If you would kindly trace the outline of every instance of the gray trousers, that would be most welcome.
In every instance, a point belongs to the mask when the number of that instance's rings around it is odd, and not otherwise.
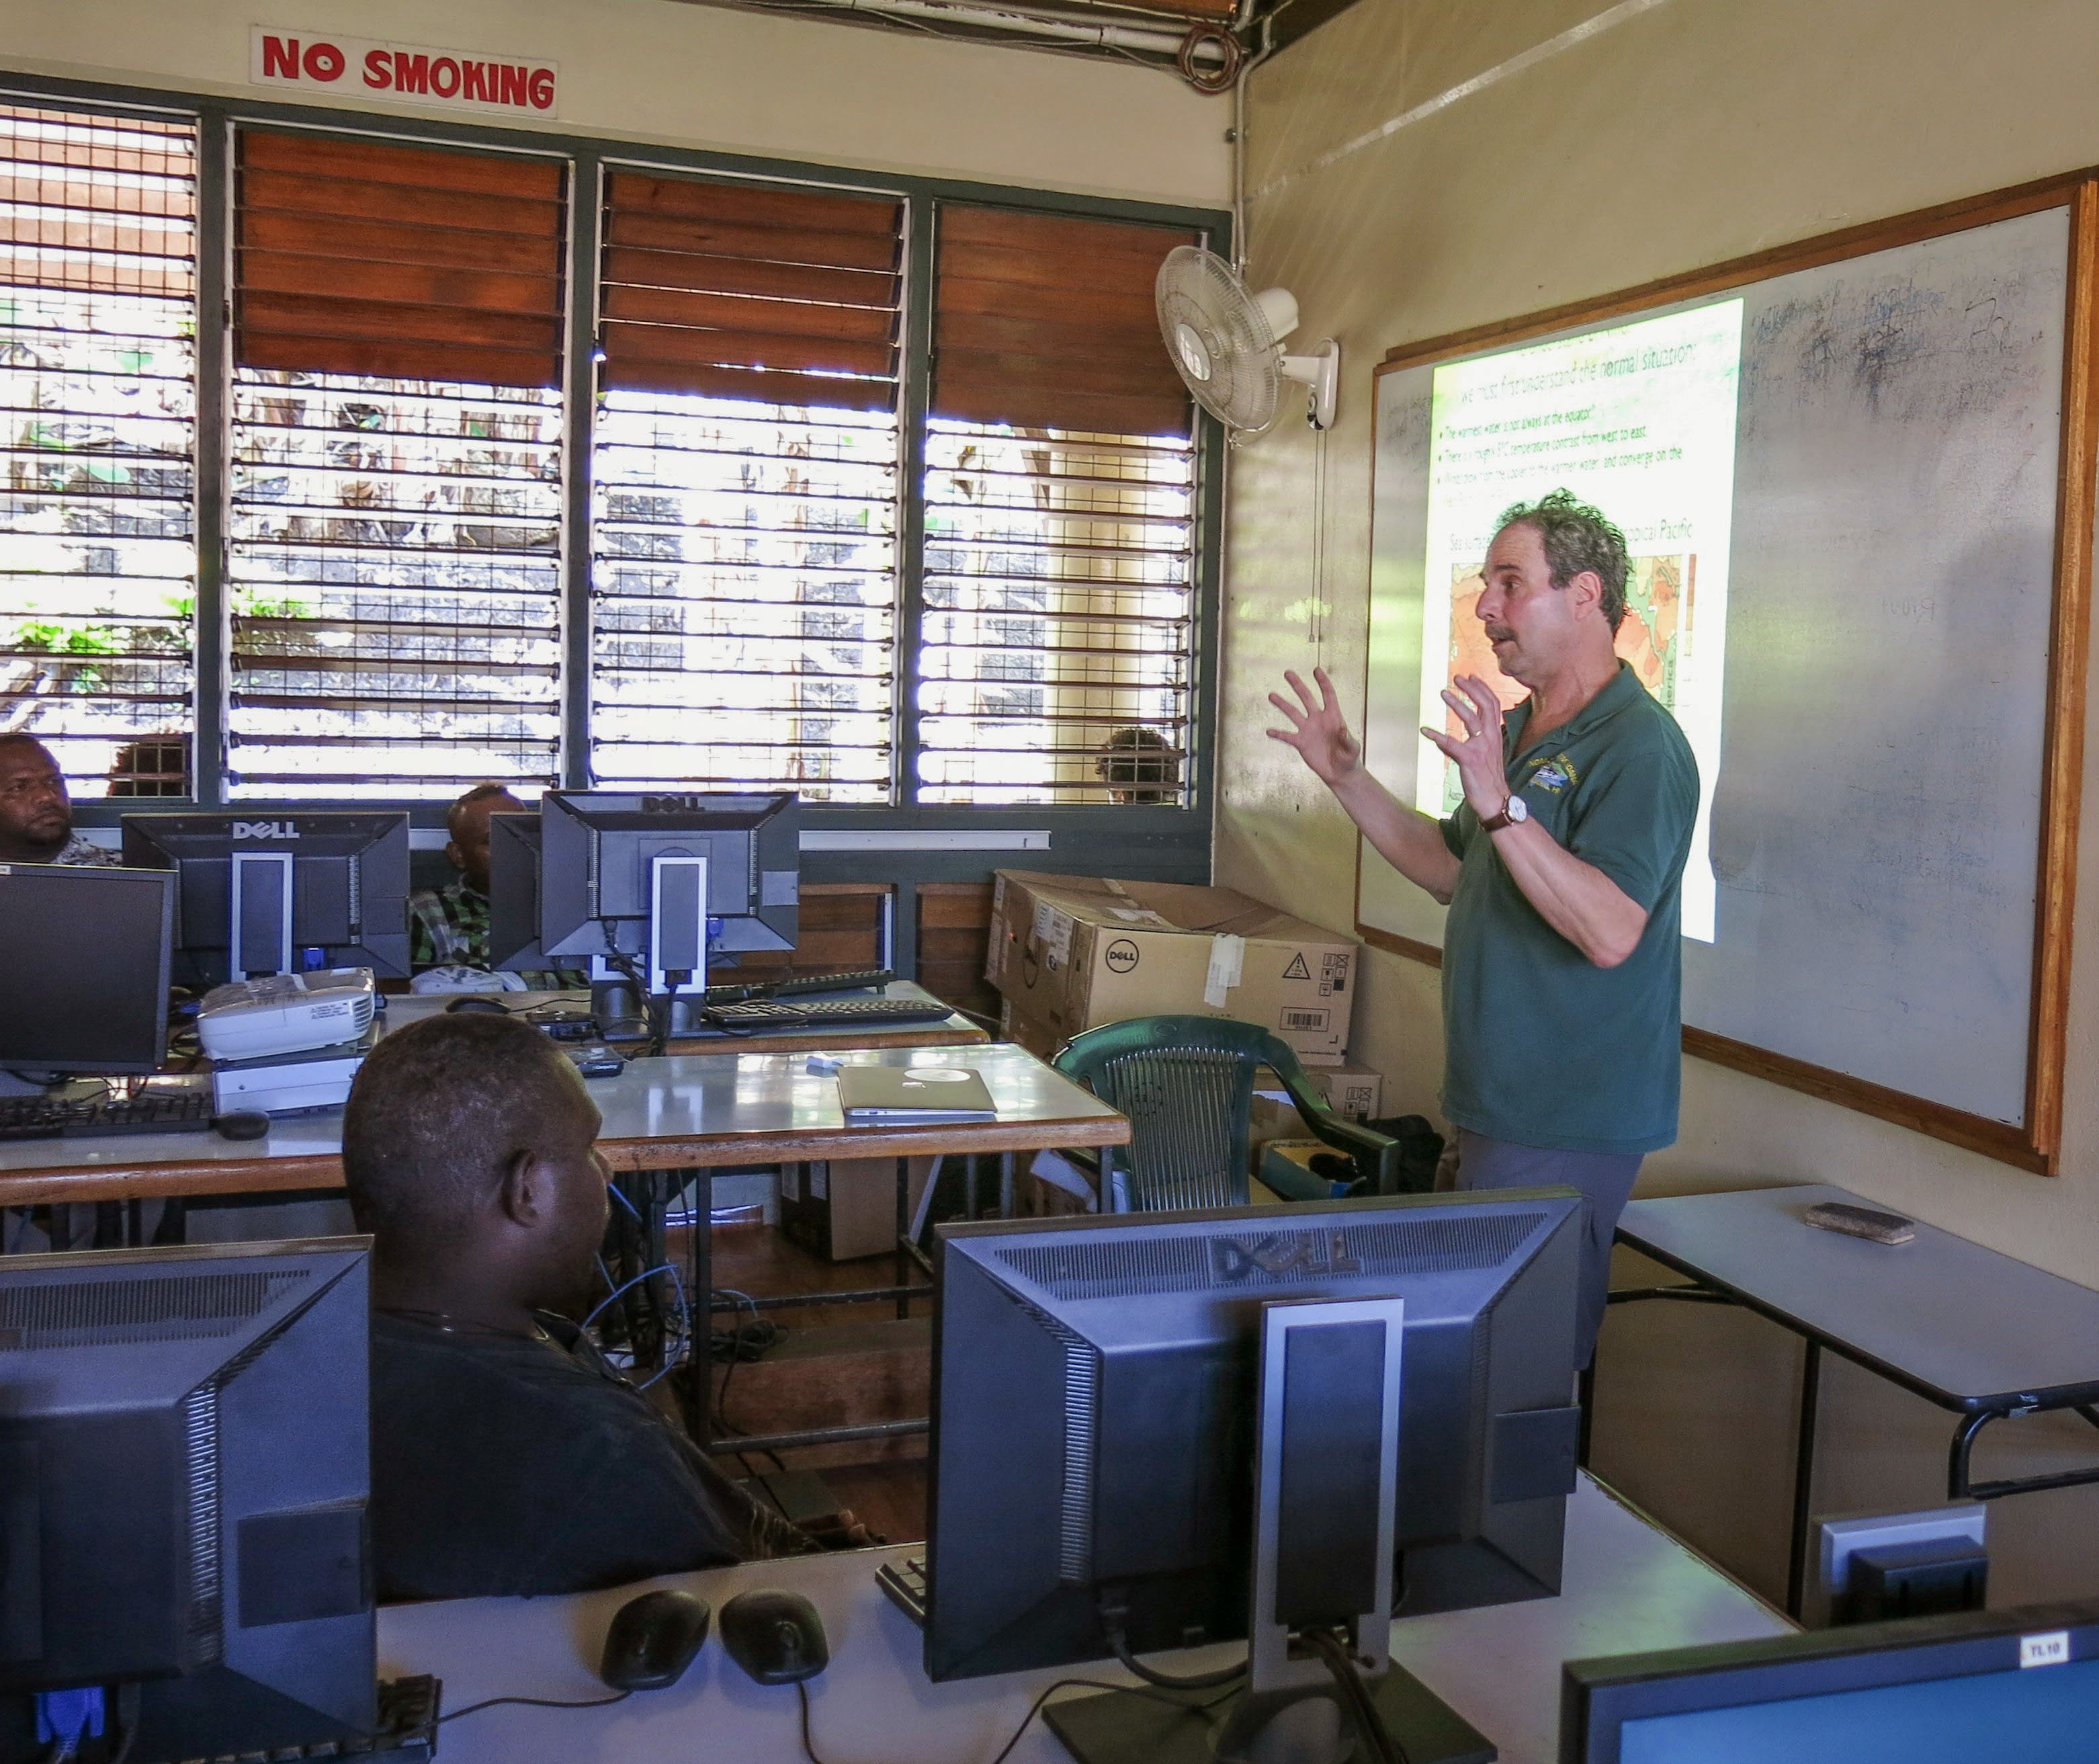
[[[1643,1158],[1641,1155],[1608,1155],[1547,1150],[1500,1140],[1459,1128],[1455,1186],[1462,1191],[1564,1185],[1578,1190],[1585,1199],[1574,1366],[1578,1371],[1590,1364],[1606,1308],[1612,1247],[1616,1225],[1628,1199]]]

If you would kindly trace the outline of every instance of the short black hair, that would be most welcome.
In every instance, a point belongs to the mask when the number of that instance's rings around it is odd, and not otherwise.
[[[1504,510],[1497,524],[1497,534],[1515,526],[1528,526],[1539,533],[1552,587],[1561,590],[1585,570],[1596,574],[1602,586],[1600,608],[1614,635],[1623,620],[1630,562],[1624,534],[1595,508],[1582,503],[1563,487],[1529,503],[1518,503]]]
[[[478,1014],[436,1014],[385,1036],[366,1058],[353,1084],[345,1110],[341,1149],[345,1181],[358,1228],[382,1239],[413,1233],[433,1248],[456,1241],[468,1216],[493,1192],[518,1152],[538,1146],[548,1117],[563,1096],[574,1096],[573,1068],[547,1036],[515,1017]]]
[[[18,746],[27,746],[34,747],[57,763],[47,745],[40,737],[24,728],[0,732],[0,748]]]
[[[446,825],[448,836],[456,840],[461,812],[474,803],[497,795],[515,796],[509,785],[492,780],[477,784],[458,798],[447,810]]]

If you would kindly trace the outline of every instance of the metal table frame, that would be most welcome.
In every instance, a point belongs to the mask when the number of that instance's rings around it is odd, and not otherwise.
[[[1958,1416],[1948,1449],[1947,1490],[1949,1502],[1996,1500],[2021,1494],[2099,1484],[2099,1465],[2052,1474],[1976,1481],[1970,1469],[1974,1442],[1991,1423],[2015,1417],[2067,1411],[2099,1430],[2099,1339],[2093,1343],[2094,1375],[2088,1380],[2034,1390],[1961,1397],[1924,1381],[1897,1366],[1713,1275],[1711,1272],[1621,1229],[1617,1240],[1683,1277],[1690,1284],[1624,1289],[1608,1294],[1610,1304],[1655,1301],[1728,1305],[1754,1312],[1802,1339],[1804,1351],[1797,1417],[1785,1608],[1796,1619],[1802,1612],[1821,1388],[1821,1356],[1826,1350]],[[1581,1463],[1588,1465],[1595,1366],[1582,1374]]]

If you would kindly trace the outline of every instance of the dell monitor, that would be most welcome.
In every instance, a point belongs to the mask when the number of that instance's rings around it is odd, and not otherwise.
[[[347,1239],[20,1256],[0,1259],[0,1764],[61,1755],[37,1731],[75,1718],[84,1699],[100,1718],[105,1751],[147,1761],[283,1755],[284,1749],[366,1747],[380,1720],[369,1531],[368,1278],[364,1243]]]
[[[936,1314],[924,1664],[935,1680],[1030,1670],[1250,1638],[1254,1698],[1292,1694],[1283,1634],[1353,1629],[1357,1657],[1384,1657],[1380,1620],[1551,1595],[1560,1586],[1564,1498],[1574,1485],[1579,1410],[1571,1406],[1582,1203],[1571,1190],[1308,1202],[1280,1209],[1228,1209],[943,1226],[940,1301]],[[1070,1703],[1052,1711],[1052,1726],[1089,1764],[1167,1755],[1155,1706],[1125,1696]],[[1305,1335],[1301,1361],[1263,1339],[1304,1307],[1365,1314]],[[1377,1698],[1463,1727],[1425,1691],[1393,1668]]]
[[[520,816],[491,817],[491,960],[504,970],[527,970],[589,964],[596,1014],[608,1021],[641,1016],[648,1001],[669,1001],[664,1027],[676,1033],[692,1027],[715,959],[744,952],[793,950],[799,934],[799,803],[795,795],[551,791],[543,796],[537,820],[537,864],[532,861],[533,834]],[[536,919],[536,942],[522,935]]]
[[[0,924],[7,927],[8,955],[0,967],[0,1094],[32,1093],[46,1074],[142,1075],[159,1070],[165,1052],[175,895],[174,878],[163,870],[0,864]],[[7,1074],[28,1075],[9,1083]]]
[[[2099,1600],[2067,1604],[1934,1616],[1641,1654],[1570,1661],[1563,1668],[1560,1757],[1564,1764],[1765,1764],[1765,1760],[1841,1760],[1842,1764],[2049,1764],[2092,1756],[2099,1729]]]
[[[254,977],[346,966],[363,966],[382,976],[404,977],[411,971],[407,906],[409,872],[407,816],[400,812],[252,812],[126,815],[122,820],[125,862],[138,867],[173,869],[178,877],[176,941],[181,981],[208,986]]]

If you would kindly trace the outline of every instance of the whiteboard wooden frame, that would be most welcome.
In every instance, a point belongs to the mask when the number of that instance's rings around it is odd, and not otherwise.
[[[2062,425],[2037,877],[2035,944],[2023,1125],[2010,1125],[1692,1027],[1683,1028],[1683,1050],[2043,1175],[2058,1174],[2081,793],[2097,468],[2099,463],[2099,168],[2091,168],[1818,236],[1620,292],[1391,349],[1375,372],[1378,376],[1738,288],[1776,277],[2059,207],[2070,210]],[[1371,946],[1441,966],[1440,948],[1362,922],[1362,839],[1357,838],[1355,930]]]

